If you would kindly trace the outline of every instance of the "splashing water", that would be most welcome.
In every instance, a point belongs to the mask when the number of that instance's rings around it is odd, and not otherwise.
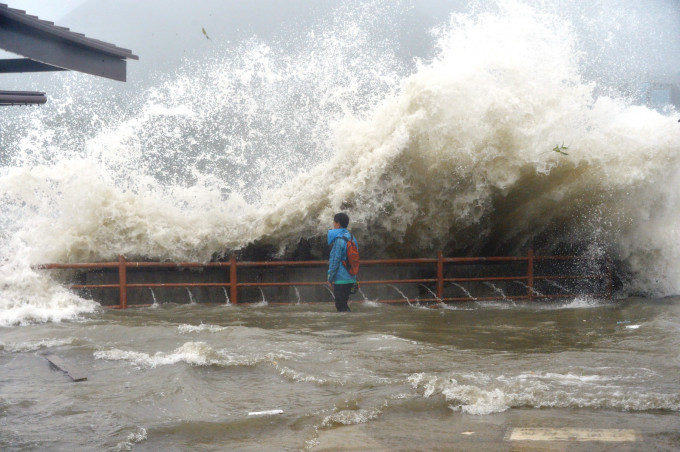
[[[54,290],[22,286],[13,275],[30,273],[31,264],[107,260],[121,254],[159,259],[204,261],[255,242],[283,250],[294,249],[302,238],[322,237],[331,214],[344,209],[352,219],[353,230],[362,240],[362,255],[386,256],[396,248],[400,253],[422,256],[446,247],[452,254],[513,253],[533,243],[546,251],[592,243],[609,253],[632,275],[627,288],[657,294],[675,294],[680,288],[680,233],[675,225],[680,209],[676,175],[680,172],[680,131],[673,113],[665,115],[614,96],[595,96],[595,86],[583,77],[577,36],[564,18],[516,1],[501,1],[487,11],[454,15],[433,34],[436,42],[431,60],[418,60],[411,72],[366,31],[384,18],[356,12],[349,6],[321,34],[303,30],[298,48],[249,40],[202,63],[193,62],[149,91],[124,97],[123,105],[94,101],[90,104],[72,102],[71,91],[94,92],[96,84],[74,76],[55,99],[69,101],[9,117],[0,133],[3,145],[0,176],[0,311],[9,312],[17,299],[74,317],[93,308],[76,299],[63,309]],[[567,156],[553,151],[557,143],[568,146]],[[35,320],[63,318],[52,314]]]
[[[547,283],[559,289],[564,293],[574,295],[574,292],[571,291],[563,286],[552,280],[548,280],[550,279],[544,281],[548,282]]]
[[[359,293],[361,294],[364,301],[369,301],[369,300],[363,291],[364,290],[359,289]]]
[[[525,283],[521,281],[512,281],[515,283],[520,285],[526,289],[531,291],[534,295],[539,296],[539,297],[544,295],[543,294],[532,287],[531,288]]]
[[[195,299],[194,301],[193,295],[190,289],[188,288],[186,288],[186,291],[188,295],[189,300],[189,304],[196,304]]]
[[[453,282],[451,282],[451,285],[453,285],[457,287],[463,291],[467,298],[469,298],[472,300],[477,300],[465,287],[457,283]]]
[[[227,305],[231,305],[231,302],[226,287],[222,287],[225,297],[225,304]]]
[[[152,288],[149,288],[152,298],[153,301],[152,306],[153,307],[158,307],[158,302],[156,298],[155,294]]]
[[[410,301],[408,297],[397,287],[391,284],[388,285],[388,286],[396,290],[399,295],[410,304]]]
[[[258,287],[259,290],[261,294],[261,301],[255,305],[258,306],[267,306],[268,304],[267,300],[266,300],[264,292],[262,288],[260,287]]]
[[[427,286],[423,284],[419,284],[419,286],[425,288],[435,299],[439,300],[439,298],[435,292],[433,291]]]
[[[495,285],[489,282],[483,282],[483,284],[492,289],[497,293],[501,295],[502,299],[506,300],[507,298],[504,292],[499,288]]]
[[[418,303],[413,304],[409,299],[400,289],[395,286],[390,284],[390,285],[387,286],[394,288],[402,297],[407,303],[410,307],[420,307],[420,304]]]
[[[297,303],[295,303],[299,305],[301,303],[301,299],[299,291],[297,287],[293,286],[293,287],[295,291]]]

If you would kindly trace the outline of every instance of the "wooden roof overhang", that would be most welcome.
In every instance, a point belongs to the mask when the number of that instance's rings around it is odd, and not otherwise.
[[[126,81],[126,59],[140,59],[129,50],[71,31],[67,28],[58,26],[53,23],[28,14],[24,11],[11,8],[7,4],[0,3],[0,48],[25,57],[13,59],[0,59],[0,73],[35,72],[73,70],[119,81]],[[0,91],[0,105],[21,105],[46,103],[46,93],[18,91]]]

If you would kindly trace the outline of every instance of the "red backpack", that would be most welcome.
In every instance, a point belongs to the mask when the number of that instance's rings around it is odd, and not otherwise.
[[[342,236],[346,243],[346,248],[347,260],[341,262],[351,276],[355,276],[358,274],[360,261],[359,252],[353,236],[349,240],[346,236]]]

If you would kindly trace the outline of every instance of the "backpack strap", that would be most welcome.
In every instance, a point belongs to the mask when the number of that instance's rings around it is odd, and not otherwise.
[[[354,241],[354,238],[352,234],[350,233],[349,232],[350,237],[349,239],[345,236],[343,235],[338,237],[342,237],[345,241],[347,243],[349,243],[350,239],[352,241]]]

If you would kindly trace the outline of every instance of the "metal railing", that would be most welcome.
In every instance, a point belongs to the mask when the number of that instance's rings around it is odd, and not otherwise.
[[[464,301],[513,300],[528,300],[565,298],[581,295],[612,298],[613,267],[609,259],[574,256],[535,256],[531,249],[526,256],[472,257],[445,257],[439,251],[436,258],[416,258],[361,260],[361,266],[407,265],[436,265],[436,278],[384,279],[359,280],[361,285],[434,284],[433,298],[420,298],[416,301],[442,303]],[[128,290],[135,288],[174,288],[221,287],[229,289],[229,301],[233,304],[239,304],[239,288],[254,287],[325,286],[325,281],[270,282],[254,281],[238,281],[238,267],[324,267],[328,265],[326,260],[304,261],[238,261],[233,255],[228,261],[200,263],[196,262],[141,262],[127,261],[124,256],[119,256],[118,262],[55,264],[57,263],[39,265],[35,268],[46,269],[95,270],[110,268],[118,268],[118,283],[104,284],[70,284],[70,289],[118,289],[120,304],[111,308],[124,309],[128,308]],[[223,282],[137,283],[128,283],[128,270],[139,268],[170,269],[201,268],[212,268],[215,267],[228,269],[228,280]],[[526,287],[526,293],[521,295],[474,297],[444,297],[445,284],[472,283],[477,282],[485,283],[502,282],[518,282]],[[510,276],[445,277],[445,266],[450,265],[491,264],[514,264],[526,262],[526,274]],[[604,272],[580,274],[535,274],[535,264],[539,262],[556,261],[595,261],[603,261]],[[604,292],[578,292],[542,294],[535,290],[536,283],[543,280],[582,280],[601,281],[606,284]],[[404,303],[410,300],[403,299],[379,299],[374,301],[382,303]],[[276,304],[289,304],[294,302],[273,303]]]

